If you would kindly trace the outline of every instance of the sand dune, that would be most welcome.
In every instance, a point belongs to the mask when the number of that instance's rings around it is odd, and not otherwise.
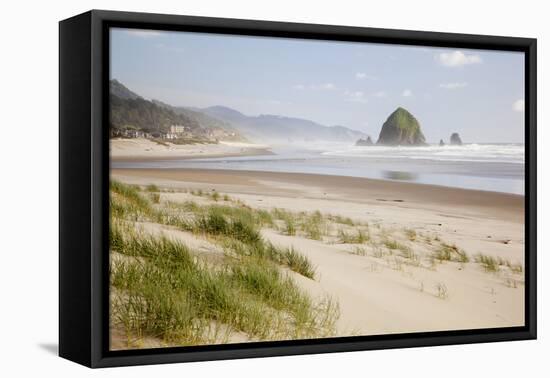
[[[240,142],[229,142],[221,141],[216,144],[190,144],[182,145],[170,143],[168,140],[161,143],[142,138],[137,138],[133,139],[110,139],[110,155],[113,160],[118,161],[141,159],[155,159],[159,160],[174,159],[196,158],[201,157],[238,156],[242,156],[264,154],[270,154],[269,146],[264,145]]]
[[[509,261],[521,266],[524,262],[523,196],[345,177],[260,172],[202,171],[186,169],[114,169],[111,176],[123,182],[142,185],[153,183],[164,188],[216,190],[257,209],[285,208],[297,212],[318,210],[322,213],[338,215],[369,224],[380,245],[382,236],[386,234],[396,241],[410,246],[416,257],[414,261],[401,258],[397,252],[381,253],[375,243],[360,245],[339,243],[331,238],[318,241],[299,236],[289,236],[273,229],[262,229],[262,236],[276,245],[295,247],[316,266],[316,280],[311,280],[291,272],[297,284],[314,297],[330,296],[338,301],[341,313],[337,325],[339,335],[359,335],[519,326],[524,325],[524,297],[523,272],[513,272],[504,267],[497,272],[488,272],[472,258],[479,253]],[[465,250],[471,258],[469,262],[444,261],[430,266],[430,259],[434,246],[425,240],[441,240]],[[191,195],[187,193],[162,193],[163,201],[186,201]],[[417,241],[407,240],[404,232],[412,228],[419,236]],[[357,253],[358,246],[363,253]],[[195,241],[195,245],[205,246]]]
[[[362,335],[429,331],[517,326],[523,324],[523,307],[519,305],[523,302],[523,290],[507,287],[499,277],[488,274],[474,264],[444,263],[434,270],[406,265],[396,266],[391,259],[377,258],[370,256],[360,256],[350,253],[351,247],[340,245],[326,245],[320,242],[277,234],[272,231],[265,231],[263,236],[278,245],[292,246],[308,257],[317,266],[318,283],[301,279],[297,281],[305,289],[314,294],[325,294],[338,299],[341,313],[337,329],[341,335],[358,334]],[[445,285],[447,291],[446,298],[440,298],[438,285]]]

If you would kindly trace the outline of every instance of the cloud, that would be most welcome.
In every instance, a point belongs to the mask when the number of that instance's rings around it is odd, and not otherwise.
[[[460,67],[471,64],[477,64],[482,63],[482,59],[479,55],[471,54],[466,54],[461,51],[457,50],[452,52],[443,52],[436,55],[436,60],[441,64],[448,67]]]
[[[131,29],[126,31],[127,34],[138,37],[143,38],[151,38],[160,36],[163,34],[159,31],[151,30]]]
[[[382,98],[387,97],[387,93],[384,91],[378,91],[373,94],[374,97]]]
[[[402,96],[405,97],[411,97],[413,94],[411,90],[410,89],[406,89],[402,92]]]
[[[330,83],[325,83],[321,84],[312,85],[311,88],[311,89],[318,90],[332,90],[336,88],[334,84]]]
[[[364,92],[360,91],[345,91],[344,94],[346,96],[346,100],[351,102],[366,103],[369,101],[365,98],[365,96]]]
[[[365,80],[363,79],[373,80],[377,78],[375,76],[367,75],[367,74],[363,72],[359,72],[355,74],[355,78],[359,80]]]
[[[450,83],[443,83],[438,86],[441,88],[447,89],[451,90],[463,88],[467,86],[469,84],[465,82],[452,82]]]
[[[516,112],[524,112],[525,110],[525,103],[524,99],[519,99],[512,104],[512,109]]]
[[[336,86],[332,83],[322,83],[320,84],[313,84],[309,85],[299,84],[293,85],[292,89],[301,90],[307,89],[314,90],[331,90],[336,89]]]

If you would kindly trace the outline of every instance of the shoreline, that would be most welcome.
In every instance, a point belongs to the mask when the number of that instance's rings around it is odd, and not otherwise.
[[[265,155],[270,155],[274,154],[267,145],[263,145],[250,143],[220,141],[219,143],[205,144],[173,144],[168,141],[160,143],[148,139],[140,138],[133,139],[110,139],[109,144],[111,161],[116,162],[132,162],[155,161],[182,160],[201,158],[208,158],[231,157]]]
[[[110,157],[112,162],[156,162],[163,161],[186,160],[213,158],[236,157],[275,155],[269,148],[243,148],[242,150],[233,152],[207,153],[192,155],[168,155],[164,156],[160,155],[153,156],[147,155],[117,156]]]
[[[368,156],[348,157],[326,156],[318,151],[302,150],[278,150],[277,147],[257,144],[229,142],[207,145],[174,145],[166,146],[156,145],[152,146],[155,142],[148,140],[127,140],[115,140],[110,153],[112,166],[116,168],[189,168],[212,169],[254,172],[321,174],[328,176],[337,176],[380,180],[491,192],[525,195],[524,172],[524,165],[510,164],[503,162],[485,162],[476,164],[460,161],[437,162],[436,160],[410,159],[399,160],[393,159],[370,160]]]
[[[152,182],[162,181],[169,186],[210,184],[218,187],[222,190],[226,187],[233,190],[235,185],[240,186],[239,190],[250,194],[259,193],[277,193],[283,195],[293,194],[291,186],[312,187],[320,189],[311,193],[305,197],[327,199],[334,199],[393,205],[403,207],[426,205],[433,210],[438,210],[438,206],[449,207],[461,207],[465,210],[482,210],[493,218],[501,218],[519,223],[524,223],[525,196],[516,194],[459,188],[426,184],[357,177],[303,173],[292,173],[257,171],[189,168],[113,168],[110,173],[136,179],[148,179]],[[279,184],[274,186],[268,184]]]

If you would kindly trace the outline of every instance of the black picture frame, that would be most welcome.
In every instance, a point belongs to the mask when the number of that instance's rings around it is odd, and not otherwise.
[[[289,355],[488,342],[536,339],[536,112],[536,39],[507,37],[306,24],[92,10],[83,14],[61,21],[59,25],[59,187],[59,356],[90,367],[102,367]],[[327,339],[304,340],[115,351],[108,351],[108,202],[109,186],[108,110],[109,70],[108,28],[116,27],[245,35],[445,47],[514,51],[525,52],[525,160],[525,327],[429,332],[391,335],[340,337]]]

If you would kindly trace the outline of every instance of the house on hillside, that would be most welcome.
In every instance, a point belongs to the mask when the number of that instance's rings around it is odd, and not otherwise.
[[[143,131],[137,130],[126,130],[124,136],[128,138],[145,138],[145,134]]]
[[[186,132],[187,127],[182,125],[174,125],[170,126],[170,133],[173,134],[182,134]]]
[[[177,133],[169,132],[171,133],[163,133],[161,138],[170,140],[177,139],[179,137]]]

